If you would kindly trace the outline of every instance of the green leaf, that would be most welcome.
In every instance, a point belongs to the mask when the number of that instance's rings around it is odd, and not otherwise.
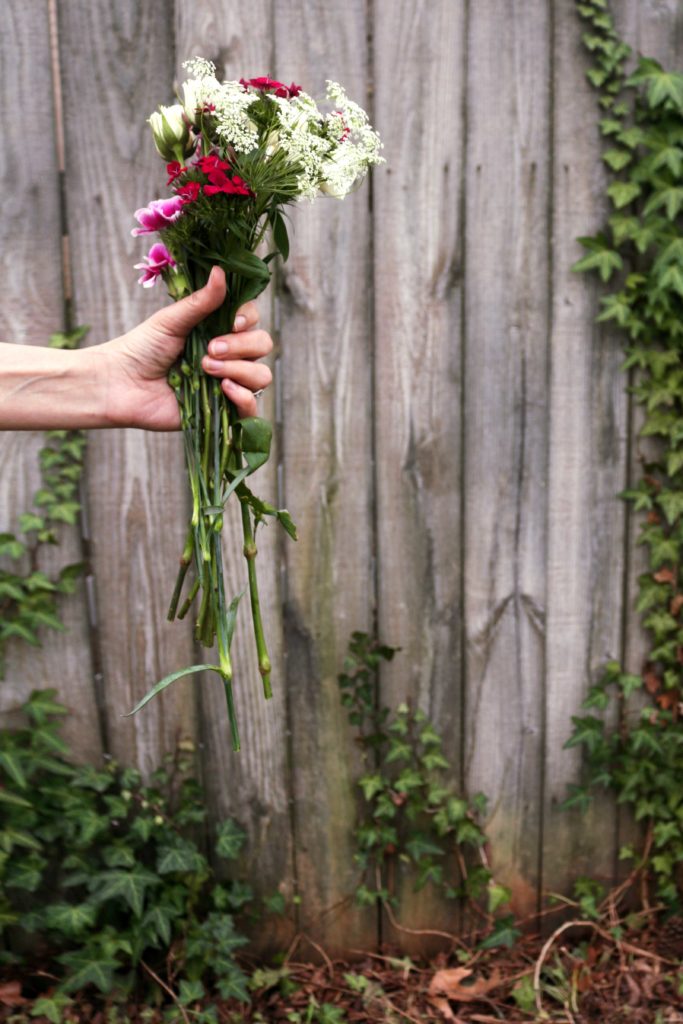
[[[497,921],[494,929],[490,936],[480,943],[477,948],[482,950],[491,949],[498,947],[512,948],[522,933],[515,926],[514,917],[510,915]]]
[[[145,894],[149,888],[154,888],[160,884],[160,880],[157,875],[140,866],[130,871],[117,869],[100,872],[92,881],[92,898],[99,903],[109,900],[124,900],[129,906],[135,917],[141,917],[144,909]]]
[[[282,258],[283,262],[287,261],[289,254],[289,242],[286,224],[282,214],[276,207],[271,217],[271,222],[273,233],[273,240]]]
[[[488,910],[490,914],[495,914],[500,907],[510,902],[512,894],[510,889],[505,886],[492,882],[488,888]]]
[[[610,247],[605,236],[597,236],[596,238],[582,237],[577,240],[588,250],[588,254],[574,264],[570,269],[574,272],[581,272],[589,270],[597,270],[603,282],[607,282],[615,271],[622,270],[623,264],[621,256]]]
[[[251,473],[267,462],[270,452],[272,437],[272,426],[270,422],[258,417],[249,417],[239,421],[241,428],[241,438],[240,442],[242,451]]]
[[[370,801],[376,794],[381,792],[384,788],[384,780],[382,776],[378,774],[362,776],[358,781],[358,785],[363,792],[366,801]]]
[[[110,956],[95,956],[90,957],[86,951],[78,951],[63,954],[56,959],[71,970],[61,985],[63,992],[70,992],[79,991],[89,985],[94,985],[105,994],[112,990],[114,979],[114,973],[120,966],[117,960]]]
[[[0,533],[0,556],[6,556],[16,560],[22,557],[26,550],[25,545],[16,539],[13,534],[5,533]]]
[[[651,108],[655,107],[668,102],[676,109],[683,112],[683,75],[673,72],[666,72],[656,60],[649,58],[640,58],[637,69],[627,80],[628,85],[646,85],[648,102]]]
[[[204,871],[207,866],[206,858],[201,854],[193,842],[177,835],[171,843],[160,847],[157,860],[157,872],[162,875],[177,872],[188,872],[195,873]]]
[[[620,209],[630,204],[640,195],[642,190],[640,185],[636,182],[630,181],[615,181],[606,190],[608,195],[617,209]]]
[[[618,172],[628,165],[633,160],[633,154],[627,149],[620,149],[614,148],[603,153],[602,159],[609,165],[611,169]]]
[[[64,1019],[64,1011],[71,1005],[73,1001],[63,993],[56,992],[50,997],[45,996],[37,998],[31,1006],[29,1011],[32,1017],[38,1017],[42,1016],[46,1017],[51,1024],[63,1024]]]
[[[429,856],[444,856],[444,849],[436,843],[425,834],[417,833],[412,836],[405,844],[405,849],[414,862],[418,862],[422,857]]]
[[[683,513],[683,491],[667,491],[660,492],[657,502],[664,512],[667,521],[671,526],[678,520]]]
[[[21,758],[16,751],[9,748],[0,751],[0,764],[20,789],[28,789],[28,782],[21,763]]]
[[[130,712],[123,715],[123,717],[131,717],[144,707],[151,699],[179,678],[202,671],[212,671],[222,675],[220,666],[208,664],[199,664],[183,669],[179,670],[167,676],[155,685]]]
[[[94,926],[96,918],[96,907],[91,903],[72,904],[66,903],[59,903],[48,906],[45,913],[45,919],[47,927],[60,932],[69,937],[77,937]]]
[[[43,529],[45,524],[43,518],[32,513],[24,513],[19,518],[19,527],[22,532],[26,533]]]
[[[233,860],[237,858],[241,851],[247,838],[246,833],[233,819],[228,819],[221,823],[218,828],[215,848],[217,855],[228,860]]]

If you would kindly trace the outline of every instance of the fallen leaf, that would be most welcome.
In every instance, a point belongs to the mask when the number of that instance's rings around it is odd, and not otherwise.
[[[667,583],[673,585],[676,579],[675,574],[672,569],[665,567],[653,574],[653,579],[659,583]]]
[[[644,675],[644,680],[645,686],[649,693],[652,694],[656,693],[661,687],[661,683],[659,678],[653,669],[648,669]]]
[[[0,984],[0,1003],[10,1007],[17,1006],[27,1003],[29,1001],[21,995],[21,983],[17,980]]]
[[[472,969],[460,967],[438,971],[433,977],[429,987],[429,998],[443,996],[450,1000],[463,1002],[468,1001],[473,1001],[485,995],[500,984],[501,979],[499,970],[494,970],[490,978],[480,977],[470,984],[463,984],[464,980],[472,975]]]

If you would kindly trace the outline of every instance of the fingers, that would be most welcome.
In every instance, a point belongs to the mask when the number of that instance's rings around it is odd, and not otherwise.
[[[229,360],[236,359],[258,359],[268,355],[272,351],[273,343],[269,334],[263,330],[246,330],[242,332],[216,338],[209,342],[208,351],[210,357]]]
[[[253,361],[269,354],[273,347],[272,339],[265,330],[244,330],[214,339],[208,345],[208,354],[202,359],[202,367],[207,374],[220,379],[223,392],[236,407],[240,417],[257,416],[257,406],[253,392],[268,387],[272,381],[272,373],[265,364]],[[258,315],[254,304],[250,303],[239,310],[247,323],[257,323]]]
[[[226,284],[224,271],[220,267],[214,266],[205,286],[192,294],[157,312],[152,318],[155,325],[173,337],[185,336],[197,324],[223,303],[226,293]]]
[[[237,312],[234,327],[235,332],[249,329],[255,327],[258,322],[259,318],[258,308],[255,302],[251,301],[241,306]]]
[[[235,406],[238,412],[239,418],[254,417],[258,415],[257,403],[252,391],[228,379],[221,380],[222,389],[226,396]]]

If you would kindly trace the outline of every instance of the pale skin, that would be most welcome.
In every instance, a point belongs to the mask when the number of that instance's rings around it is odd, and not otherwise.
[[[111,427],[133,427],[158,431],[172,431],[180,429],[178,403],[165,378],[182,351],[189,330],[222,304],[227,290],[222,269],[214,267],[206,287],[190,296],[164,308],[121,337],[73,352],[26,345],[0,344],[0,430],[89,429]],[[268,386],[272,379],[271,371],[259,360],[272,350],[272,340],[266,331],[258,329],[258,310],[251,301],[239,308],[232,333],[212,339],[202,365],[206,373],[220,380],[223,393],[235,404],[240,418],[259,414],[253,392]]]

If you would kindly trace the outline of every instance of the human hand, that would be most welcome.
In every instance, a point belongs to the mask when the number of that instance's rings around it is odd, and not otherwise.
[[[162,309],[121,337],[89,350],[95,359],[104,359],[106,419],[113,426],[136,427],[161,431],[180,429],[180,418],[177,400],[166,379],[168,372],[183,350],[188,332],[222,303],[226,292],[225,275],[220,268],[214,267],[205,288]],[[253,392],[271,384],[272,376],[269,367],[255,361],[272,351],[272,340],[266,331],[257,329],[258,313],[255,302],[248,302],[238,310],[233,333],[212,340],[202,364],[206,373],[220,379],[223,392],[236,407],[240,417],[256,416],[257,408]]]

